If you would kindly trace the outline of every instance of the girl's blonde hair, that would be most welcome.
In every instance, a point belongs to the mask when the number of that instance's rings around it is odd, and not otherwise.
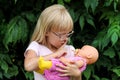
[[[56,30],[57,31],[71,31],[73,28],[73,23],[72,19],[70,15],[65,7],[59,4],[55,4],[45,9],[41,14],[38,20],[36,27],[32,36],[31,41],[37,41],[39,43],[43,44],[47,44],[45,35],[46,33],[47,32]]]

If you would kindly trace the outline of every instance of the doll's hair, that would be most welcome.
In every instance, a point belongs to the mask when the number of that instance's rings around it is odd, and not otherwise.
[[[44,44],[48,43],[46,42],[46,38],[45,36],[46,32],[53,31],[60,31],[58,32],[63,31],[72,31],[73,27],[73,22],[71,17],[69,13],[65,7],[59,4],[55,4],[53,5],[48,7],[44,10],[43,11],[40,16],[36,25],[36,27],[34,31],[32,36],[31,41],[37,41],[39,43]]]

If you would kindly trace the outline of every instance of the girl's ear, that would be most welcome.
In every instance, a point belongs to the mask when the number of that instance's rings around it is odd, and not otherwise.
[[[46,32],[45,36],[48,36],[49,34],[49,32]]]

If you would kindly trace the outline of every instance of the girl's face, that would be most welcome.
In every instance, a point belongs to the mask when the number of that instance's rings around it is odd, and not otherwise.
[[[72,36],[73,31],[69,32],[68,31],[58,32],[54,31],[50,31],[49,33],[48,31],[46,35],[48,44],[51,48],[56,49],[60,48],[64,43],[67,43],[68,39],[70,36],[71,34]]]

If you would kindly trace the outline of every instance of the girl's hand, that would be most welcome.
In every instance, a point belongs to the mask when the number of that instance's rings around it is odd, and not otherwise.
[[[43,56],[44,58],[44,60],[50,60],[54,58],[60,58],[61,56],[65,56],[67,53],[67,51],[65,47],[65,44],[63,44],[57,51],[51,54]]]
[[[79,69],[75,64],[75,62],[67,63],[62,62],[67,66],[57,64],[56,66],[58,66],[58,68],[56,70],[62,73],[60,76],[67,76],[80,77],[81,75],[81,73]]]
[[[56,58],[59,58],[66,55],[67,53],[67,49],[65,47],[66,44],[64,44],[54,53],[56,56]]]

